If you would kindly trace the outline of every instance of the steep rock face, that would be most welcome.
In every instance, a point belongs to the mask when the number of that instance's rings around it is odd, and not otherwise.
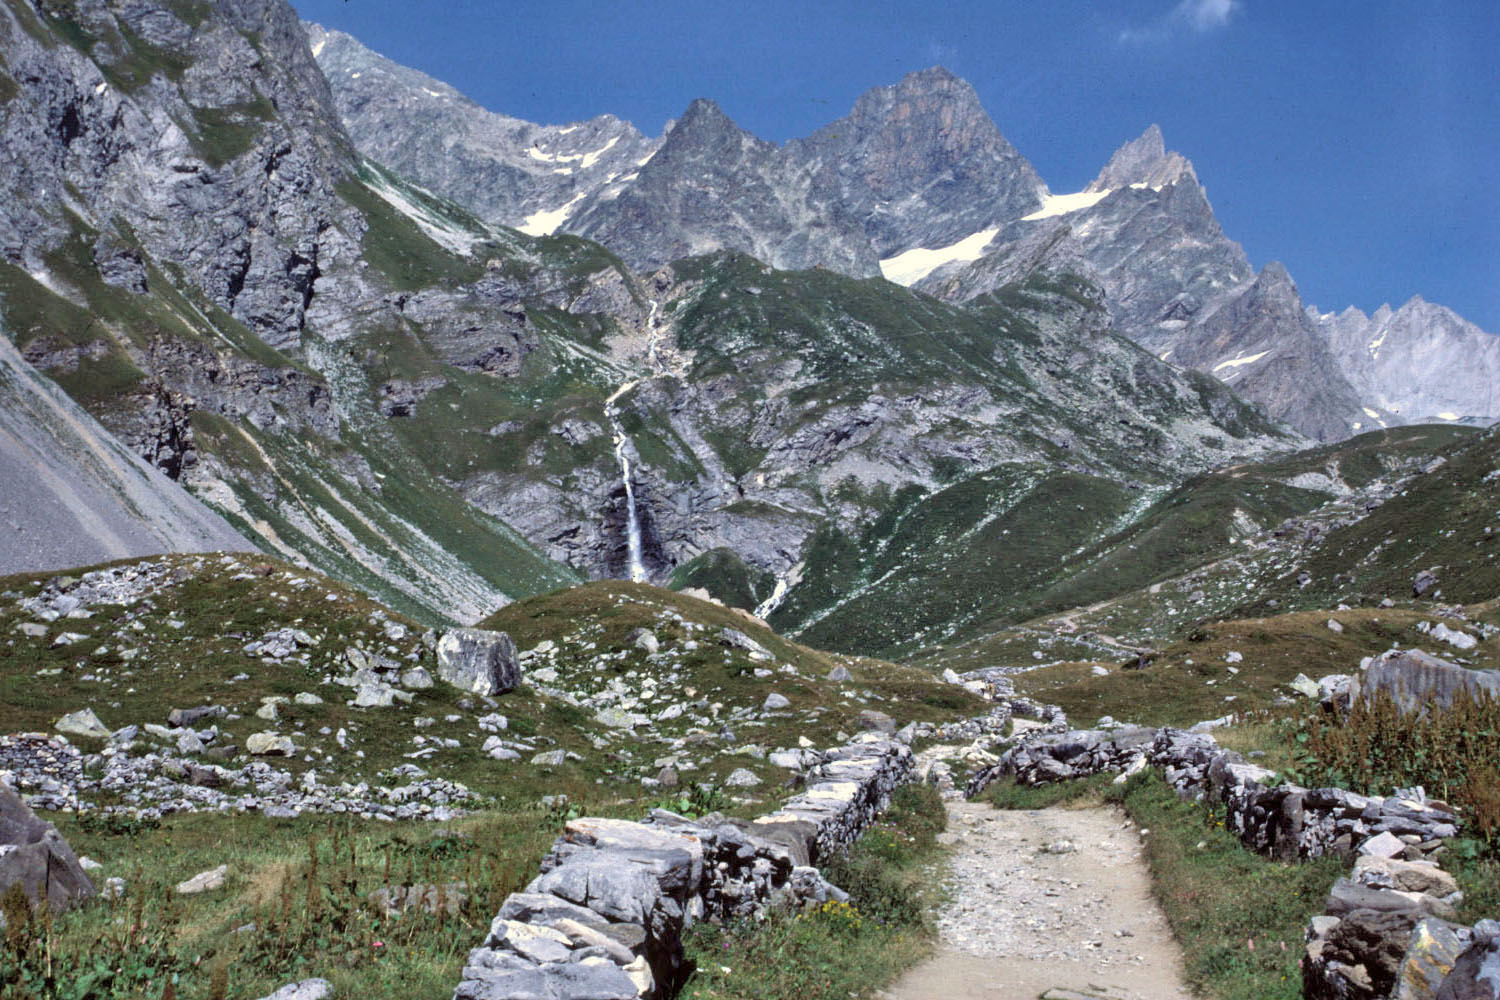
[[[472,210],[486,220],[534,234],[551,233],[585,195],[602,196],[620,189],[661,144],[660,138],[648,139],[629,123],[608,115],[565,126],[542,126],[485,110],[446,84],[376,54],[345,33],[305,24],[313,54],[332,85],[337,111],[362,153]]]
[[[1468,420],[1487,423],[1500,418],[1500,338],[1486,332],[1444,307],[1424,301],[1419,295],[1393,311],[1387,304],[1370,316],[1351,307],[1338,314],[1313,315],[1349,382],[1367,405],[1394,414],[1403,422]]]
[[[1343,377],[1322,333],[1304,312],[1295,284],[1282,266],[1273,261],[1246,290],[1192,327],[1192,336],[1179,339],[1171,354],[1177,363],[1212,374],[1246,397],[1262,404],[1269,414],[1321,441],[1336,441],[1351,436],[1360,420],[1361,405],[1355,391]]]
[[[1355,309],[1336,315],[1306,317],[1294,287],[1280,265],[1272,264],[1257,279],[1240,247],[1224,236],[1189,160],[1166,149],[1160,129],[1153,125],[1139,138],[1122,146],[1083,193],[1052,199],[1041,211],[1001,228],[980,260],[947,264],[932,271],[916,287],[951,301],[965,301],[1035,273],[1076,273],[1098,282],[1106,290],[1111,314],[1121,332],[1163,359],[1210,373],[1310,437],[1335,441],[1373,426],[1436,418],[1490,420],[1500,415],[1494,376],[1500,373],[1500,342],[1447,310],[1417,300],[1396,311],[1385,308],[1369,318]]]
[[[295,12],[281,0],[201,4],[80,2],[37,5],[21,1],[0,6],[0,54],[6,99],[0,108],[0,285],[8,336],[146,461],[187,484],[265,546],[363,586],[404,610],[436,618],[475,620],[516,594],[556,588],[578,577],[541,556],[505,526],[467,506],[431,468],[447,454],[420,433],[405,439],[389,425],[424,409],[425,399],[379,411],[380,385],[392,385],[391,352],[408,364],[435,351],[479,378],[512,377],[540,340],[525,311],[532,304],[562,314],[550,328],[584,326],[565,313],[573,301],[617,302],[618,287],[586,276],[614,267],[607,253],[569,240],[539,251],[360,161],[344,131]]]
[[[653,268],[685,255],[723,249],[743,250],[779,268],[802,269],[819,266],[858,276],[878,274],[878,259],[917,246],[942,245],[1023,214],[1040,204],[1046,187],[984,112],[972,87],[942,68],[910,74],[896,85],[867,91],[847,117],[780,148],[744,133],[711,102],[697,101],[669,133],[661,149],[620,194],[600,196],[570,219],[566,228],[605,243],[636,266]]]
[[[1046,187],[1029,162],[1007,141],[985,111],[971,85],[939,66],[909,75],[895,85],[872,89],[859,98],[849,115],[786,147],[786,154],[815,178],[823,202],[838,206],[860,226],[880,258],[915,247],[945,246],[981,230],[1024,216],[1040,206]]]
[[[635,267],[652,270],[676,259],[726,248],[744,251],[779,268],[798,269],[821,265],[846,273],[874,274],[877,256],[843,206],[822,199],[818,180],[781,149],[742,130],[712,101],[696,100],[670,130],[660,150],[639,170],[639,177],[617,195],[594,198],[565,224],[568,230],[603,242]]]
[[[1153,125],[1144,135],[1121,148],[1082,194],[1051,199],[1041,210],[1001,228],[984,257],[971,264],[947,265],[924,279],[917,287],[952,301],[964,301],[1011,281],[1019,268],[1076,269],[1075,261],[1081,261],[1107,292],[1112,316],[1121,332],[1158,355],[1173,347],[1184,329],[1255,278],[1242,249],[1225,236],[1190,163],[1177,153],[1165,151],[1160,131]]]
[[[83,0],[64,9],[11,3],[0,12],[0,38],[8,74],[19,85],[18,97],[5,104],[0,139],[0,254],[32,271],[46,268],[42,257],[81,222],[102,234],[101,258],[119,258],[114,241],[137,245],[157,259],[173,261],[214,301],[278,347],[294,346],[325,259],[347,240],[338,227],[354,225],[331,190],[352,164],[352,149],[339,124],[326,83],[307,53],[300,26],[289,7],[275,0],[220,5],[194,25],[163,6],[136,4],[117,9],[98,0]],[[58,44],[52,32],[65,23],[72,45]]]
[[[0,481],[6,485],[0,504],[0,575],[72,567],[116,559],[165,553],[215,550],[253,551],[254,547],[187,492],[129,450],[49,380],[28,365],[7,337],[0,335]]]

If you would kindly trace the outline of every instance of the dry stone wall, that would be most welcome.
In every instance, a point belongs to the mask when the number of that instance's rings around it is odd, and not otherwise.
[[[1470,928],[1453,922],[1462,897],[1455,880],[1436,863],[1445,839],[1458,834],[1459,818],[1447,804],[1427,800],[1422,788],[1403,789],[1388,797],[1359,795],[1339,788],[1308,789],[1276,782],[1276,775],[1223,748],[1208,733],[1123,726],[1107,729],[1031,733],[1004,753],[998,763],[975,774],[967,789],[971,798],[999,776],[1010,775],[1023,784],[1036,785],[1106,772],[1133,773],[1149,766],[1159,767],[1180,796],[1216,802],[1225,808],[1227,826],[1252,850],[1291,861],[1334,853],[1357,858],[1350,876],[1335,883],[1322,913],[1309,923],[1303,970],[1303,996],[1315,1000],[1500,1000],[1500,921],[1484,920]]]
[[[696,821],[657,809],[643,822],[593,818],[572,820],[543,861],[539,878],[505,901],[482,945],[469,953],[454,1000],[630,1000],[670,996],[686,975],[681,933],[694,922],[745,916],[780,900],[792,905],[847,897],[823,879],[816,866],[851,844],[888,807],[893,790],[913,777],[915,759],[907,744],[873,733],[819,755],[806,774],[806,789],[775,812],[747,823],[713,814]]]

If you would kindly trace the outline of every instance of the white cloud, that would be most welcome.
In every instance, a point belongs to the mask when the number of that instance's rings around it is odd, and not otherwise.
[[[1242,0],[1182,0],[1155,23],[1144,27],[1126,28],[1119,33],[1118,41],[1128,44],[1146,44],[1168,41],[1173,35],[1185,30],[1200,33],[1205,33],[1225,28],[1243,6]]]
[[[1225,26],[1241,5],[1239,0],[1183,0],[1174,11],[1173,16],[1184,20],[1200,31],[1208,31]]]

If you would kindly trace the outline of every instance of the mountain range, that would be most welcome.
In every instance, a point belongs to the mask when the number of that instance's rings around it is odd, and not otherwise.
[[[971,86],[940,67],[913,73],[893,86],[872,88],[847,115],[807,137],[776,146],[743,132],[712,102],[696,101],[654,141],[609,116],[561,128],[534,126],[488,112],[438,82],[371,52],[346,34],[308,27],[340,114],[363,152],[500,224],[574,233],[603,242],[636,269],[653,269],[677,258],[722,249],[742,250],[777,268],[825,267],[858,277],[880,274],[951,301],[966,301],[1037,269],[1070,269],[1100,284],[1117,330],[1169,362],[1212,374],[1311,438],[1332,442],[1373,427],[1428,420],[1488,422],[1500,417],[1500,342],[1446,309],[1416,300],[1363,321],[1346,311],[1337,322],[1305,305],[1285,269],[1273,262],[1260,275],[1221,229],[1190,161],[1166,146],[1156,125],[1120,148],[1083,192],[1055,195],[986,114]]]
[[[0,13],[0,322],[31,387],[43,372],[135,455],[209,506],[248,542],[357,584],[397,609],[431,621],[477,621],[505,602],[597,577],[630,576],[708,592],[830,646],[876,652],[965,637],[999,617],[1056,606],[1079,573],[1109,574],[1207,471],[1427,415],[1452,423],[1493,418],[1493,339],[1435,305],[1326,316],[1306,307],[1278,264],[1256,273],[1219,227],[1192,167],[1152,130],[1119,151],[1084,193],[1054,195],[953,74],[933,68],[864,95],[846,118],[782,147],[750,137],[709,101],[696,102],[656,140],[613,118],[544,127],[487,112],[443,84],[374,55],[347,36],[302,23],[282,0],[222,3],[7,0]],[[1232,482],[1216,492],[1205,535],[1227,545],[1343,489],[1335,467],[1312,487],[1286,477]],[[33,427],[7,452],[22,469],[59,448]],[[1169,576],[1203,553],[1190,546],[1150,571]],[[891,607],[875,632],[861,631],[876,603]],[[178,519],[145,512],[158,529]]]

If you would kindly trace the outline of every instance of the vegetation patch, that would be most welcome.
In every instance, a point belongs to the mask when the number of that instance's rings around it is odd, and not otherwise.
[[[1138,826],[1150,831],[1145,837],[1145,853],[1152,872],[1154,892],[1183,951],[1187,984],[1196,991],[1219,1000],[1294,1000],[1300,998],[1302,985],[1299,962],[1303,952],[1304,929],[1311,917],[1322,912],[1329,888],[1347,867],[1343,859],[1334,856],[1308,862],[1288,863],[1269,860],[1244,849],[1217,811],[1200,803],[1182,802],[1160,775],[1143,771],[1112,794]]]
[[[1284,737],[1294,749],[1292,762],[1285,772],[1289,779],[1305,786],[1334,785],[1365,794],[1388,795],[1398,789],[1421,785],[1430,796],[1459,807],[1465,837],[1471,840],[1460,852],[1500,858],[1500,698],[1459,694],[1448,710],[1433,709],[1419,714],[1403,713],[1385,692],[1373,701],[1357,700],[1347,713],[1320,713],[1291,721],[1285,726]]]

